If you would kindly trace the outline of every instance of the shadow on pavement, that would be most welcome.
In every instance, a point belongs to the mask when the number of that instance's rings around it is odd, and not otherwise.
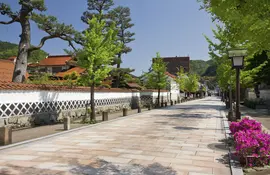
[[[177,105],[173,107],[168,108],[164,108],[161,110],[177,110],[177,109],[181,110],[185,110],[200,109],[213,109],[217,110],[221,108],[222,106],[222,105],[204,104],[197,104],[199,105],[194,104],[186,105],[187,104],[183,104],[181,105]]]
[[[222,129],[208,128],[203,128],[189,127],[185,127],[177,126],[172,128],[175,128],[173,129],[182,130],[222,130]]]
[[[225,154],[221,156],[221,157],[216,159],[217,162],[218,160],[218,162],[223,164],[227,166],[225,167],[229,167],[229,158],[228,154]]]
[[[196,113],[188,114],[180,113],[182,114],[175,114],[167,115],[163,115],[160,117],[165,117],[180,118],[194,118],[192,119],[196,118],[199,119],[208,118],[212,118],[216,116],[205,114],[200,114]]]
[[[70,171],[72,174],[79,175],[83,174],[100,175],[109,175],[107,174],[114,175],[166,175],[176,175],[177,173],[176,171],[169,167],[165,167],[160,164],[156,163],[151,164],[145,167],[141,165],[137,164],[125,165],[116,165],[103,160],[99,159],[87,165],[82,165],[77,162],[72,162],[73,165],[76,165],[76,168],[71,169]]]
[[[8,169],[3,167],[0,171],[1,175],[19,174],[23,174],[28,175],[26,174],[45,175],[64,175],[68,174],[81,175],[175,175],[178,173],[170,167],[165,167],[158,163],[154,163],[147,166],[143,166],[138,164],[132,164],[128,165],[124,164],[115,164],[99,159],[91,161],[86,160],[83,164],[79,162],[75,158],[66,164],[58,163],[52,163],[47,169],[43,169],[31,167],[22,167],[10,165],[7,165]],[[85,163],[87,161],[90,163]]]

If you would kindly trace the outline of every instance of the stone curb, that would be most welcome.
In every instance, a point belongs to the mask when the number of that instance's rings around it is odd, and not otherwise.
[[[92,124],[90,125],[77,128],[66,131],[45,136],[37,138],[24,141],[9,145],[5,146],[1,146],[0,148],[0,152],[7,149],[11,149],[17,147],[22,146],[26,144],[36,142],[58,136],[63,135],[80,130],[86,129],[92,127],[97,127],[97,126],[109,123],[116,121],[121,120],[128,118],[133,117],[146,113],[151,113],[149,112],[156,110],[160,110],[158,109],[152,109],[151,111],[147,111],[140,113],[130,115],[123,117],[121,117],[107,121],[104,121],[96,124]],[[181,105],[182,103],[178,103],[178,104],[171,106],[169,106],[161,108],[159,109],[166,109],[173,108],[177,105]],[[192,100],[192,101],[203,100],[201,99],[197,99],[196,100]],[[185,103],[192,102],[190,101],[186,102],[183,102]]]
[[[244,175],[242,167],[241,167],[239,162],[235,160],[232,160],[232,156],[233,154],[231,148],[229,148],[229,152],[228,154],[230,166],[231,174],[234,175]],[[225,138],[227,139],[231,138],[229,127],[229,124],[227,119],[226,116],[225,112],[222,110],[220,111],[222,118],[223,116],[223,121],[225,133]]]

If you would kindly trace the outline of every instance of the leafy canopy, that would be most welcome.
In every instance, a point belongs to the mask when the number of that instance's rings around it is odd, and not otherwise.
[[[185,72],[183,67],[180,67],[179,72],[177,72],[177,74],[176,81],[179,86],[181,91],[185,91],[186,87],[185,89],[185,79],[187,78],[187,74]]]
[[[159,89],[163,89],[166,88],[167,84],[167,75],[165,74],[166,72],[166,64],[164,63],[162,58],[161,58],[159,53],[157,53],[156,56],[157,57],[153,59],[152,70],[151,72],[147,74],[147,82],[146,86],[149,88]]]
[[[185,89],[186,91],[192,93],[196,93],[199,89],[199,79],[198,75],[194,74],[189,74],[187,78],[184,79],[184,83]]]
[[[84,33],[84,39],[85,43],[83,44],[83,48],[78,54],[78,65],[81,67],[86,69],[86,74],[81,77],[81,81],[83,81],[87,85],[97,85],[101,83],[108,75],[112,68],[111,66],[110,66],[116,53],[121,49],[121,46],[116,42],[117,32],[115,25],[113,24],[106,28],[106,24],[105,20],[100,20],[100,16],[92,18],[89,22],[89,27]]]
[[[270,46],[269,39],[270,41],[270,35],[269,31],[270,25],[270,20],[269,16],[270,8],[270,1],[261,1],[227,0],[198,0],[202,5],[201,7],[211,14],[213,19],[220,22],[225,26],[225,30],[226,34],[230,41],[243,45],[243,47],[248,48],[249,52],[253,54],[267,50],[269,50]]]

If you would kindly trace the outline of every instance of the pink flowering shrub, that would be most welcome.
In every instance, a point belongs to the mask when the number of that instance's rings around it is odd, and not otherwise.
[[[251,167],[256,166],[260,166],[269,165],[270,161],[270,134],[262,132],[262,127],[261,123],[257,122],[258,121],[247,119],[249,118],[245,118],[239,122],[232,122],[230,126],[231,133],[232,133],[235,141],[236,153],[236,155],[240,157],[240,162],[245,163],[249,166]]]
[[[232,122],[230,126],[230,130],[233,135],[238,132],[241,131],[253,130],[256,131],[262,131],[262,127],[261,123],[256,121],[257,120],[252,120],[246,117],[247,118],[243,118],[240,122]]]
[[[269,164],[270,146],[270,135],[266,133],[261,132],[252,130],[247,130],[245,131],[240,131],[236,133],[235,133],[234,137],[236,144],[236,152],[237,156],[239,156],[240,160],[246,161],[246,156],[247,158],[247,162],[246,162],[250,167],[267,165]],[[253,156],[252,157],[248,157],[249,156]]]

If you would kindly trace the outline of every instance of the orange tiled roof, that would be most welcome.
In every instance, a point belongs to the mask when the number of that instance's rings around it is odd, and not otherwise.
[[[127,85],[131,88],[135,88],[142,89],[142,88],[139,84],[135,83],[127,83]]]
[[[0,80],[2,81],[11,82],[13,77],[13,74],[15,66],[14,62],[13,61],[15,60],[1,60],[0,58]],[[25,76],[26,80],[29,76],[28,72],[27,74],[26,72],[26,78]]]
[[[176,76],[171,74],[168,72],[165,73],[165,74],[170,77],[174,79],[176,78]]]
[[[1,81],[4,81],[11,82],[12,80],[13,75],[14,67],[15,66],[13,61],[7,60],[0,60],[0,77]]]
[[[73,67],[75,68],[72,68],[64,72],[60,72],[55,75],[57,77],[62,77],[62,78],[66,75],[68,75],[74,72],[78,73],[79,74],[83,73],[85,70],[84,68],[77,67]]]
[[[69,55],[58,55],[56,56],[48,56],[48,57],[44,59],[39,62],[39,66],[62,66],[67,65],[65,64],[73,58]]]

